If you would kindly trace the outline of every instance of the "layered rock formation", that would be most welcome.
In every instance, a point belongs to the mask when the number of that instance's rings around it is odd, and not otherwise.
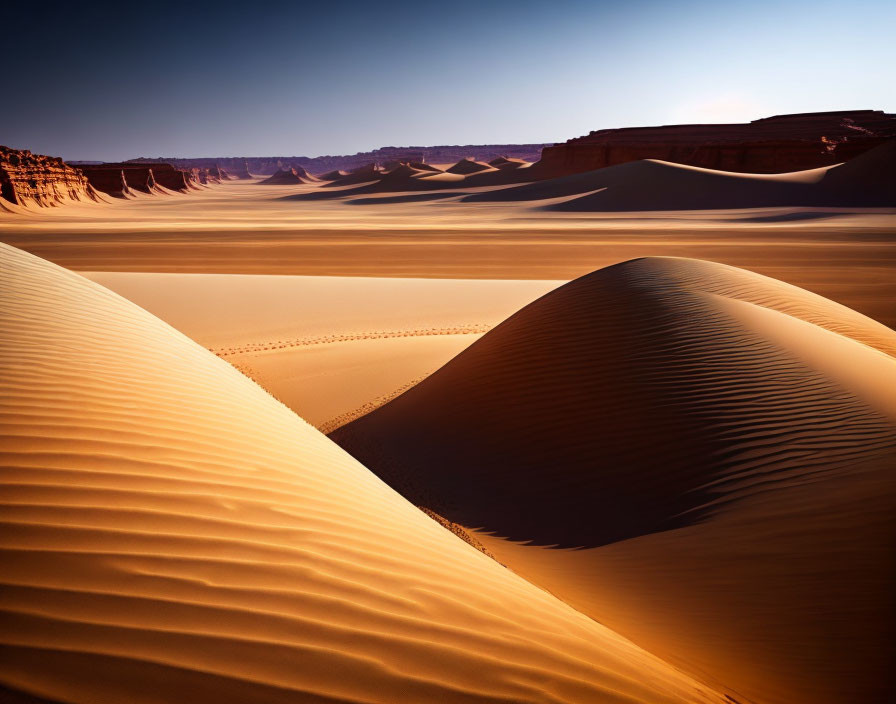
[[[34,154],[27,150],[16,150],[0,145],[0,198],[14,205],[27,206],[54,206],[66,200],[97,200],[96,194],[81,171],[66,164],[61,158]]]
[[[600,130],[544,149],[535,172],[542,178],[589,171],[635,160],[655,159],[719,170],[752,173],[780,173],[828,166],[848,160],[896,136],[896,116],[873,110],[859,110],[774,116],[747,123],[680,125]]]
[[[132,162],[85,165],[80,167],[90,184],[97,190],[116,197],[122,197],[129,194],[131,190],[150,194],[156,185],[174,191],[182,192],[195,188],[195,184],[199,182],[198,176],[193,173],[178,169],[168,163],[156,162],[133,163]]]
[[[226,178],[217,166],[207,167],[194,167],[188,171],[192,176],[192,182],[204,185],[211,183],[219,183]]]

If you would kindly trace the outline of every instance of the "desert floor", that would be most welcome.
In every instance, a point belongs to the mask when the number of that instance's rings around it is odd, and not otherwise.
[[[0,241],[82,275],[77,277],[12,252],[11,271],[24,271],[11,295],[34,320],[17,327],[11,360],[24,348],[53,373],[13,400],[25,415],[61,389],[103,388],[84,423],[102,429],[102,439],[58,461],[80,478],[69,500],[49,477],[39,489],[24,489],[12,520],[28,545],[73,540],[98,553],[122,551],[121,565],[98,559],[88,575],[72,573],[72,592],[114,583],[127,619],[100,602],[74,600],[74,615],[43,607],[21,585],[44,587],[40,563],[20,556],[10,607],[24,635],[38,630],[29,619],[59,621],[72,651],[90,647],[90,636],[112,651],[117,633],[79,634],[79,618],[128,634],[127,657],[154,659],[174,669],[181,653],[193,653],[189,673],[211,671],[246,631],[266,645],[245,662],[233,661],[238,679],[280,684],[274,702],[301,689],[361,702],[365,683],[386,682],[386,692],[401,693],[401,679],[375,671],[350,683],[353,660],[377,657],[381,632],[400,633],[394,661],[424,673],[417,694],[439,700],[442,674],[426,672],[433,658],[457,658],[451,700],[527,700],[540,677],[556,678],[556,701],[586,701],[598,691],[637,700],[696,701],[798,701],[796,690],[824,699],[826,683],[812,682],[839,636],[860,639],[878,610],[845,611],[840,634],[811,628],[812,613],[847,599],[850,574],[881,604],[890,586],[878,568],[887,547],[894,402],[875,380],[892,381],[892,329],[896,327],[896,210],[801,208],[573,214],[553,211],[531,202],[464,202],[449,194],[297,201],[287,197],[318,188],[231,181],[186,194],[30,209],[0,216]],[[532,399],[515,393],[535,377],[554,388],[540,354],[572,329],[566,345],[579,354],[575,318],[553,338],[548,316],[502,347],[535,355],[518,380],[476,359],[489,345],[471,345],[522,308],[589,272],[639,257],[684,257],[732,265],[806,289],[874,320],[806,299],[766,284],[731,279],[724,291],[693,292],[694,311],[681,305],[668,339],[691,320],[706,328],[706,355],[681,360],[681,403],[703,403],[733,428],[746,428],[730,471],[737,508],[712,520],[632,534],[617,542],[544,540],[534,548],[510,533],[517,525],[456,520],[448,505],[440,515],[494,561],[454,540],[358,464],[221,361],[228,362],[318,430],[364,439],[350,424],[361,417],[386,438],[418,425],[422,441],[444,430],[446,448],[469,429],[451,423],[480,409],[487,433],[489,392],[501,387],[524,408]],[[249,549],[262,551],[261,572],[219,604],[203,592],[214,577],[203,545],[170,540],[156,558],[157,498],[181,482],[208,480],[234,488],[224,497],[181,498],[173,525],[186,536],[198,526],[225,547],[225,561],[240,562]],[[302,612],[320,631],[313,648],[347,648],[344,670],[322,675],[272,665],[294,628],[278,614],[254,615],[250,590],[273,590],[285,600],[297,598],[291,579],[305,579],[321,593],[340,593],[338,609],[312,597]],[[857,489],[834,463],[828,481],[805,493],[790,464],[767,466],[784,477],[767,492],[752,454],[766,451],[771,458],[816,441],[839,459],[839,447],[878,443],[854,463],[870,480]],[[143,598],[197,603],[196,627],[207,639],[198,650],[185,633],[143,642],[157,607]],[[543,420],[519,422],[503,440],[559,438],[557,445],[590,460],[602,452],[592,424],[579,418],[575,437]],[[418,612],[385,604],[442,588],[461,572],[459,584],[422,611],[447,643],[418,654]],[[683,352],[670,341],[647,334],[615,359],[625,370],[630,358],[650,372]],[[455,638],[483,638],[487,655],[503,662],[520,691],[479,677],[481,662],[452,651]],[[118,514],[98,507],[112,491],[138,514],[139,555],[125,555],[132,536],[114,531]],[[432,426],[408,410],[397,424],[384,405],[412,387],[434,413]],[[730,585],[712,575],[733,554],[745,566],[733,604],[713,599]],[[290,530],[312,532],[330,573],[317,572],[312,555],[291,555]],[[106,452],[122,453],[134,467],[98,482],[89,463]],[[114,390],[118,372],[130,384],[140,384],[145,371],[163,391],[133,400]],[[644,275],[655,300],[665,300],[679,284],[661,260],[657,274]],[[805,389],[826,421],[797,428],[774,423],[802,413]],[[588,382],[627,402],[631,385],[608,370]],[[642,424],[619,418],[602,426],[609,443],[641,432]],[[589,680],[580,666],[598,648],[609,654],[606,677]],[[156,467],[146,471],[142,424],[163,440]],[[719,625],[734,610],[742,642],[728,651]],[[837,511],[829,515],[791,510],[790,492]],[[869,549],[858,554],[829,519],[854,528]],[[265,444],[265,469],[240,434],[247,427]],[[844,588],[807,602],[821,574]],[[698,439],[725,458],[732,432]],[[61,524],[39,529],[52,507],[73,505]],[[303,498],[287,486],[295,471],[318,492]],[[629,299],[622,296],[612,322],[628,331]],[[77,511],[90,509],[97,531],[81,536]],[[62,397],[51,404],[53,412],[78,418],[79,410]],[[554,507],[561,517],[577,483],[572,476]],[[618,338],[610,324],[588,347],[589,352]],[[32,434],[60,445],[72,439],[35,426]],[[424,536],[423,569],[414,566],[414,533]],[[730,358],[709,381],[690,372]],[[41,452],[28,427],[16,452]],[[816,645],[795,655],[788,646],[795,633]],[[823,546],[834,546],[839,564],[821,569]],[[231,522],[256,526],[247,548]],[[712,337],[720,319],[738,321],[727,337]],[[77,661],[54,652],[59,671],[76,671]],[[756,552],[752,539],[764,530],[773,549]],[[370,642],[350,635],[358,618],[368,627]],[[464,454],[461,439],[432,468]],[[780,378],[788,375],[794,395],[778,399]],[[186,428],[198,445],[171,429],[192,414]],[[845,668],[830,678],[838,686],[858,672]],[[313,470],[295,469],[292,459],[306,453]],[[159,597],[151,574],[172,580]],[[789,552],[801,556],[774,582]],[[39,691],[57,698],[69,690],[62,684]],[[669,310],[644,308],[665,326]],[[730,394],[718,401],[707,388],[717,383]],[[537,511],[544,494],[526,480]],[[187,582],[181,580],[177,559],[190,561]],[[481,383],[461,365],[465,349]],[[755,575],[773,575],[757,590],[749,585]],[[53,643],[36,640],[27,647],[50,652]],[[487,614],[507,594],[513,595],[496,616]],[[376,461],[351,453],[381,477]],[[128,473],[142,475],[139,491],[130,488]],[[43,338],[54,340],[50,358],[40,349]],[[38,681],[21,681],[21,688],[39,692]],[[633,384],[650,375],[631,367]],[[146,577],[127,590],[129,573]],[[665,419],[662,403],[650,412]],[[77,348],[85,329],[89,346]]]
[[[284,198],[317,186],[261,186],[251,182],[227,182],[192,194],[42,209],[0,219],[1,240],[73,270],[385,277],[568,280],[610,264],[641,256],[676,256],[700,258],[745,268],[809,289],[892,326],[896,325],[896,242],[892,241],[894,211],[877,209],[862,211],[818,208],[587,214],[557,213],[540,208],[545,203],[462,203],[440,191],[437,200],[417,201],[387,194],[377,199],[361,198],[294,202]]]
[[[543,208],[545,202],[471,203],[441,191],[433,201],[396,195],[293,201],[288,196],[317,189],[318,185],[270,186],[234,180],[185,195],[153,196],[28,210],[0,219],[0,240],[81,273],[134,301],[234,364],[306,419],[328,432],[387,400],[431,373],[501,320],[564,281],[617,262],[643,256],[677,256],[704,259],[746,268],[816,292],[892,327],[896,326],[896,250],[892,211],[789,208],[742,210],[584,214],[557,213]]]

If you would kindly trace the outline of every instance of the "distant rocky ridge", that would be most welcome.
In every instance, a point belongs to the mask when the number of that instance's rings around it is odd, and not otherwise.
[[[563,143],[545,147],[533,174],[543,178],[590,171],[641,159],[654,159],[718,170],[751,173],[780,173],[828,166],[846,161],[896,136],[896,116],[875,110],[855,110],[773,116],[748,123],[679,125],[599,130]]]
[[[47,206],[56,205],[66,200],[97,200],[97,195],[81,171],[68,165],[60,158],[34,154],[27,150],[16,150],[0,145],[0,210],[2,210],[2,200],[14,205],[26,206],[30,205]]]
[[[539,159],[545,144],[500,144],[496,145],[464,145],[420,147],[387,147],[351,155],[311,157],[299,156],[179,158],[145,158],[131,159],[128,163],[165,162],[183,169],[218,167],[237,178],[249,178],[249,174],[260,175],[272,175],[277,172],[301,167],[309,173],[316,174],[340,170],[349,171],[371,164],[388,169],[393,168],[401,163],[415,162],[422,163],[454,163],[464,158],[487,161],[500,157],[533,161]]]

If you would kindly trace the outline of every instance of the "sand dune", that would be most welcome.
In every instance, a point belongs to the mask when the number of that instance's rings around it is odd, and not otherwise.
[[[377,172],[372,176],[359,177],[354,175],[325,184],[325,188],[308,192],[285,196],[282,200],[328,200],[372,193],[387,192],[428,191],[436,189],[457,187],[465,184],[465,178],[459,175],[436,170],[416,168],[408,164],[402,164],[387,172]],[[338,186],[350,186],[361,180],[360,185],[338,189],[332,187]]]
[[[488,171],[495,168],[486,163],[469,158],[464,158],[459,161],[445,170],[446,172],[455,174],[464,175]]]
[[[554,281],[518,281],[395,279],[360,277],[317,277],[128,273],[87,273],[88,277],[134,302],[233,364],[307,421],[328,431],[364,411],[369,411],[436,370],[504,318],[562,282]]]
[[[318,179],[322,181],[334,181],[342,178],[349,175],[349,172],[337,169],[318,175]]]
[[[575,607],[691,673],[710,678],[739,701],[778,703],[883,701],[889,691],[893,620],[892,527],[896,454],[896,332],[807,291],[732,267],[688,259],[644,258],[605,268],[549,293],[492,330],[440,370],[388,404],[336,431],[332,437],[410,499],[477,533],[476,537],[497,559]]]
[[[302,167],[293,167],[288,169],[278,169],[274,174],[267,178],[258,182],[261,185],[287,185],[311,183],[318,180],[310,175]]]
[[[795,206],[830,207],[891,207],[896,205],[896,142],[888,142],[844,164],[805,171],[781,174],[749,174],[719,171],[654,160],[633,161],[589,172],[556,178],[501,190],[466,196],[464,202],[546,200],[581,194],[588,195],[550,205],[552,209],[562,211],[635,211],[725,209]]]
[[[353,170],[341,177],[333,179],[323,185],[326,187],[338,187],[368,183],[377,180],[383,173],[374,163],[370,165]]]
[[[217,702],[634,702],[722,702],[718,696],[495,563],[409,504],[346,454],[230,366],[136,306],[84,278],[3,245],[2,268],[4,447],[2,560],[3,648],[0,678],[5,695],[69,702]]]
[[[416,169],[420,170],[429,171],[436,173],[441,173],[443,170],[434,165],[422,162],[409,162],[409,166]]]
[[[488,162],[488,165],[500,169],[514,169],[530,165],[529,163],[521,159],[509,158],[501,156],[503,157],[498,157]]]

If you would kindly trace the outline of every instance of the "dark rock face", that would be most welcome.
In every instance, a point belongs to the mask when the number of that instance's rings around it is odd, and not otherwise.
[[[55,206],[65,199],[80,200],[96,200],[96,195],[81,171],[68,165],[60,158],[34,154],[26,150],[17,150],[0,146],[0,197],[13,204],[22,205]]]
[[[544,149],[535,170],[540,179],[594,170],[630,161],[645,159],[655,159],[719,170],[752,173],[779,173],[823,167],[846,161],[896,136],[896,116],[873,110],[860,110],[775,116],[746,123],[726,124],[680,125],[600,130]]]
[[[239,180],[248,180],[252,178],[249,168],[248,161],[244,159],[235,159],[225,164],[228,174],[231,178]]]
[[[228,179],[227,175],[216,165],[215,165],[206,169],[207,181],[214,183],[219,183],[224,180]]]
[[[169,164],[160,162],[146,163],[108,163],[93,165],[85,165],[80,167],[89,182],[95,189],[116,197],[122,197],[132,190],[147,193],[153,192],[153,186],[158,185],[170,190],[182,192],[196,187],[195,184],[199,182],[199,177],[191,172],[180,170]]]

